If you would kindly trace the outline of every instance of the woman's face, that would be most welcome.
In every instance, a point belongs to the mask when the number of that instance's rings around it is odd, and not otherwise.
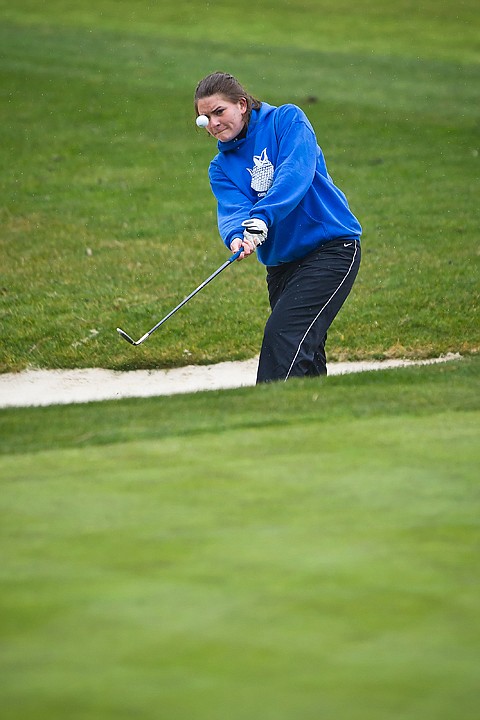
[[[232,102],[219,93],[208,97],[199,99],[197,103],[198,114],[208,116],[209,123],[206,129],[212,136],[223,142],[227,142],[233,139],[240,133],[244,126],[247,108],[247,103],[245,98],[241,98],[238,102]]]

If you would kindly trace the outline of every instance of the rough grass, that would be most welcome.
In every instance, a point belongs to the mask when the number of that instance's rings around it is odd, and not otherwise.
[[[476,88],[479,80],[474,28],[477,9],[473,2],[413,5],[405,0],[389,9],[379,2],[274,4],[238,8],[234,3],[159,4],[110,2],[37,4],[23,0],[15,5],[0,3],[4,19],[1,30],[0,103],[5,119],[0,128],[0,259],[1,263],[0,312],[4,341],[0,350],[1,371],[27,367],[162,367],[250,357],[257,352],[268,311],[262,268],[254,261],[237,265],[200,295],[141,349],[133,350],[116,337],[117,324],[136,336],[144,333],[225,260],[226,253],[217,236],[214,202],[209,190],[206,169],[215,147],[192,125],[191,97],[196,81],[207,72],[222,66],[236,73],[255,94],[272,103],[296,102],[305,109],[316,129],[334,179],[344,189],[364,228],[363,264],[354,292],[329,334],[330,359],[402,356],[427,357],[450,351],[476,352],[479,346],[478,297],[478,144]],[[231,48],[241,37],[243,52],[232,56]]]

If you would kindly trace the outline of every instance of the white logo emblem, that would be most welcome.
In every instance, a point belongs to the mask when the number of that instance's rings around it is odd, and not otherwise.
[[[254,165],[253,169],[247,168],[247,169],[251,176],[251,187],[261,196],[266,195],[272,184],[274,171],[274,167],[268,158],[266,147],[259,156],[253,156]]]

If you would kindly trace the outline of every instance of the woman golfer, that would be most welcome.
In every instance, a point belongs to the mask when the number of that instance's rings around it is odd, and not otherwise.
[[[257,383],[327,374],[325,348],[328,329],[351,290],[359,268],[361,226],[350,210],[345,195],[336,187],[328,173],[323,155],[310,122],[300,108],[291,104],[275,107],[252,97],[233,76],[217,71],[200,81],[194,96],[197,124],[218,140],[218,153],[209,166],[210,183],[218,204],[218,227],[225,245],[234,253],[243,248],[240,260],[256,251],[259,261],[265,265],[271,312],[265,328],[259,361]]]

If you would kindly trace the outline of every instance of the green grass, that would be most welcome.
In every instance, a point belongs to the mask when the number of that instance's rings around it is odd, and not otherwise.
[[[214,201],[208,188],[207,167],[215,145],[193,128],[192,91],[199,78],[219,66],[235,72],[255,94],[272,103],[295,102],[304,107],[316,129],[331,172],[364,226],[363,265],[354,292],[329,335],[330,359],[402,356],[427,357],[450,351],[477,352],[479,347],[478,314],[479,258],[477,249],[478,211],[478,50],[475,26],[477,3],[398,3],[392,9],[379,2],[344,3],[319,2],[250,4],[193,2],[184,4],[135,2],[37,3],[24,0],[14,5],[1,2],[0,105],[4,119],[0,127],[0,260],[1,264],[0,311],[4,341],[0,350],[0,371],[36,367],[165,367],[251,357],[258,351],[268,310],[262,267],[254,261],[234,266],[165,326],[150,343],[135,351],[120,341],[115,332],[117,324],[140,336],[224,261],[226,253],[217,236]]]
[[[192,93],[198,78],[219,67],[235,73],[254,94],[271,103],[295,102],[305,109],[314,124],[331,172],[364,226],[362,269],[351,297],[329,333],[329,359],[427,357],[451,351],[466,357],[440,365],[183,396],[0,411],[0,706],[4,720],[227,720],[475,720],[479,704],[478,539],[479,393],[478,110],[478,2],[315,0],[217,3],[128,0],[0,2],[0,373],[33,367],[151,368],[251,357],[258,351],[268,309],[262,268],[253,260],[228,269],[141,348],[133,349],[115,335],[116,325],[141,335],[224,261],[226,253],[218,238],[206,170],[215,146],[193,126]]]
[[[36,718],[171,718],[203,720],[304,720],[322,717],[359,720],[449,720],[453,717],[473,720],[479,700],[478,558],[479,360],[471,359],[431,367],[367,374],[157,400],[132,400],[53,408],[8,410],[1,413],[1,544],[3,549],[0,630],[2,637],[0,702],[5,720]]]
[[[312,383],[307,380],[276,384],[237,391],[220,391],[154,398],[67,405],[38,408],[4,409],[0,414],[0,454],[14,455],[51,449],[85,448],[95,445],[108,445],[170,437],[184,437],[185,441],[200,433],[214,433],[228,421],[231,431],[240,437],[245,429],[260,428],[267,424],[273,427],[299,423],[340,421],[353,418],[394,416],[406,413],[420,418],[434,412],[472,410],[478,409],[478,386],[480,374],[480,361],[475,357],[438,365],[356,375],[334,376]]]

